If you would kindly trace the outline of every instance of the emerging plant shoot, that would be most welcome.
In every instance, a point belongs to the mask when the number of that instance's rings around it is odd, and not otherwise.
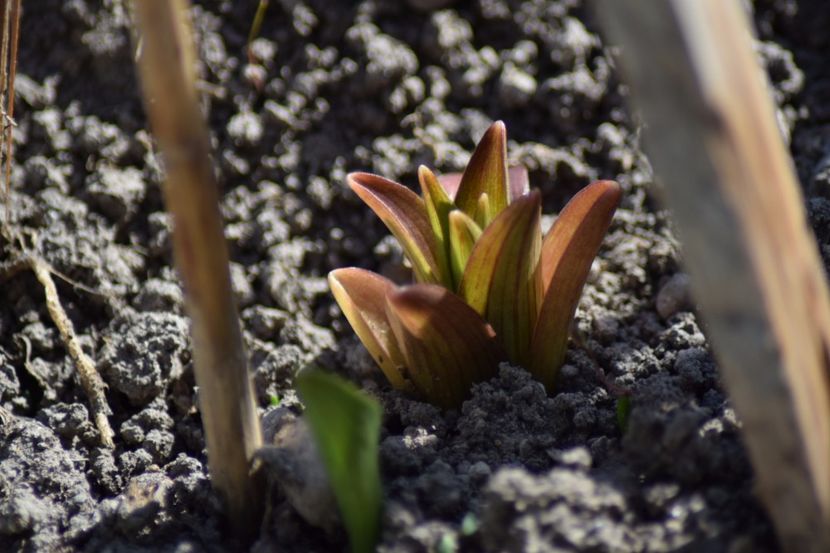
[[[582,190],[568,203],[544,238],[541,229],[541,199],[538,191],[529,191],[527,171],[522,167],[507,167],[506,128],[500,120],[491,126],[480,141],[463,174],[437,177],[424,166],[419,167],[420,197],[403,185],[370,173],[351,173],[347,182],[395,235],[413,268],[416,284],[399,287],[380,275],[357,268],[336,269],[328,275],[331,290],[352,327],[393,386],[443,407],[457,406],[465,399],[472,384],[493,376],[504,359],[527,368],[551,391],[565,358],[569,329],[586,279],[621,196],[620,186],[614,181],[596,181]]]

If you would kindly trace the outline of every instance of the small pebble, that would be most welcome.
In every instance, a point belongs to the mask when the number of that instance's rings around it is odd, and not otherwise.
[[[656,309],[658,313],[664,320],[679,312],[689,310],[692,306],[692,302],[690,290],[690,279],[687,274],[682,272],[674,275],[664,284],[658,293],[656,299]]]

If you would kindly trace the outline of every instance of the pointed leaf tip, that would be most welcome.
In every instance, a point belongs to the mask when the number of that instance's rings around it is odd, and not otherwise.
[[[296,379],[296,388],[306,406],[304,414],[321,457],[343,521],[348,533],[352,553],[367,553],[374,551],[379,532],[381,510],[382,488],[378,463],[378,449],[382,412],[380,404],[344,379],[315,368],[301,370]]]
[[[542,295],[541,305],[531,344],[530,370],[549,390],[553,389],[558,371],[564,361],[567,348],[568,332],[593,260],[598,252],[622,195],[620,185],[612,180],[594,182],[575,195],[562,211],[543,241],[537,276]]]
[[[413,267],[417,280],[421,282],[440,282],[440,271],[437,260],[437,248],[424,202],[419,196],[404,186],[388,179],[369,173],[350,173],[347,177],[347,182],[352,189],[377,215],[400,243]]]
[[[503,121],[496,121],[487,130],[476,147],[464,172],[455,197],[455,202],[458,207],[473,218],[478,207],[477,203],[480,196],[487,193],[490,204],[490,212],[494,216],[500,213],[508,204],[508,182],[506,138],[506,129]]]
[[[553,271],[558,267],[566,251],[572,250],[571,256],[586,249],[594,251],[588,262],[588,268],[596,255],[616,209],[621,199],[622,189],[616,181],[608,180],[601,180],[593,182],[581,190],[567,203],[546,235],[543,243],[540,264],[543,295],[550,285]]]
[[[495,215],[492,211],[490,201],[487,193],[482,193],[479,197],[477,203],[477,208],[473,218],[477,225],[478,225],[482,228],[486,228],[493,219]]]
[[[467,396],[473,383],[492,377],[496,374],[498,363],[505,359],[505,354],[496,342],[493,328],[460,298],[445,288],[436,285],[416,284],[391,291],[387,297],[388,313],[391,324],[406,359],[411,380],[422,395],[432,402],[444,407],[457,407]]]
[[[412,384],[406,380],[403,374],[405,359],[398,346],[386,314],[386,295],[396,287],[392,282],[385,278],[369,271],[357,268],[345,268],[331,271],[328,276],[328,282],[336,301],[358,337],[394,388],[406,392],[413,392]]]
[[[508,166],[508,185],[509,195],[508,199],[511,203],[516,199],[529,193],[529,176],[527,168],[523,165],[518,165]],[[464,174],[455,172],[438,175],[437,179],[450,199],[454,200],[463,175]]]
[[[482,233],[481,227],[471,218],[460,210],[456,209],[450,212],[449,217],[450,259],[450,264],[455,282],[460,283],[469,258],[476,242]]]
[[[456,284],[450,266],[449,221],[449,213],[456,208],[452,201],[431,170],[422,164],[418,169],[418,176],[426,211],[435,242],[435,252],[440,283],[449,288],[454,289]]]

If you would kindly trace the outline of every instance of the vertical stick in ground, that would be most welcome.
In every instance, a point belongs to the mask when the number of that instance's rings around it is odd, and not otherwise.
[[[175,259],[184,285],[186,303],[192,322],[193,353],[200,407],[207,443],[209,467],[214,486],[225,499],[232,525],[240,536],[249,536],[258,528],[262,507],[262,490],[250,465],[254,453],[261,445],[261,436],[235,303],[232,295],[227,248],[223,232],[218,202],[218,188],[210,158],[209,138],[200,108],[196,85],[195,57],[188,17],[188,3],[182,0],[142,0],[134,3],[141,46],[139,66],[146,110],[163,157],[167,178],[164,188],[165,201],[174,221],[173,242]]]
[[[774,522],[785,551],[822,553],[830,549],[830,388],[826,363],[830,344],[830,298],[814,239],[810,234],[794,169],[776,124],[774,108],[752,47],[749,23],[738,2],[715,0],[671,0],[660,2],[637,0],[595,0],[597,13],[610,38],[620,44],[623,74],[631,88],[632,99],[643,114],[645,146],[674,214],[694,292],[727,389],[743,424],[743,436],[757,475],[757,489]]]

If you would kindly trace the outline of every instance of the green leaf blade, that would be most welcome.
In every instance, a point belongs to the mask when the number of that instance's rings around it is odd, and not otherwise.
[[[441,281],[437,258],[435,241],[426,208],[422,199],[416,194],[402,185],[388,179],[368,173],[352,173],[347,176],[347,182],[354,192],[374,211],[400,243],[413,268],[416,278],[420,282],[437,283]]]
[[[475,221],[468,216],[462,211],[457,209],[449,213],[450,262],[451,268],[455,282],[460,283],[462,279],[465,268],[476,242],[482,234],[482,230]]]
[[[394,388],[406,392],[413,392],[412,384],[403,377],[404,358],[398,346],[386,314],[386,295],[396,287],[391,281],[370,271],[357,268],[345,268],[331,271],[328,276],[329,285],[338,304],[358,337]]]
[[[553,390],[558,371],[564,361],[567,349],[568,332],[593,260],[596,256],[621,198],[621,188],[615,181],[596,181],[579,192],[564,208],[543,241],[538,271],[538,283],[542,296],[539,314],[531,345],[531,357],[529,369],[549,390]]]
[[[494,329],[460,298],[445,288],[436,285],[418,284],[395,290],[388,295],[388,313],[391,325],[406,358],[411,380],[419,391],[431,402],[445,408],[457,407],[467,396],[473,384],[496,375],[499,363],[507,357],[496,340]]]
[[[539,191],[535,191],[518,199],[493,220],[478,239],[467,263],[459,290],[462,297],[479,313],[491,323],[511,360],[524,364],[529,358],[530,341],[538,309],[539,293],[536,273],[541,243],[541,201]]]
[[[450,267],[449,220],[449,213],[455,209],[455,205],[439,182],[436,176],[426,167],[422,165],[418,170],[419,182],[421,186],[423,200],[436,243],[436,250],[437,262],[440,275],[440,283],[449,288],[454,289],[455,285]]]
[[[492,210],[488,194],[483,192],[478,199],[476,211],[473,217],[473,219],[480,228],[486,228],[492,221],[495,215]]]
[[[497,121],[489,127],[479,142],[464,172],[455,197],[455,204],[469,216],[475,217],[475,213],[478,208],[478,199],[483,194],[487,194],[489,201],[490,213],[494,217],[508,206],[508,180],[506,138],[506,130],[503,122]]]
[[[308,369],[300,372],[296,381],[297,390],[306,407],[305,416],[318,447],[340,510],[341,516],[349,536],[352,553],[372,553],[379,536],[382,492],[378,460],[378,447],[382,412],[379,403],[363,393],[353,385],[343,379],[316,369]]]

